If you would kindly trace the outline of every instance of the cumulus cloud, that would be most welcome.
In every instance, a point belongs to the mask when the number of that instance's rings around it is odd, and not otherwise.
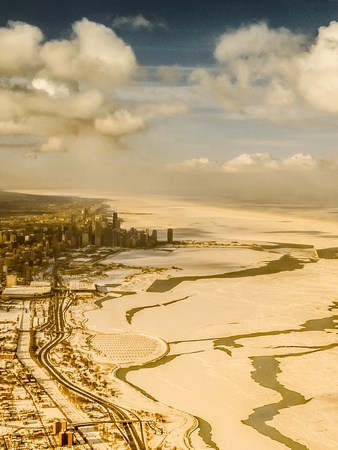
[[[68,97],[70,93],[70,91],[67,85],[60,83],[54,82],[50,80],[43,78],[34,78],[31,83],[33,88],[44,92],[48,94],[49,96],[54,97]]]
[[[48,153],[63,152],[67,151],[67,148],[63,140],[59,137],[51,137],[39,148],[38,152],[44,153]]]
[[[272,58],[288,57],[292,54],[297,54],[302,45],[304,45],[305,37],[301,35],[295,35],[285,28],[274,30],[269,29],[265,23],[260,23],[238,29],[224,34],[218,39],[218,43],[214,52],[215,59],[221,63],[235,63],[242,59],[264,58],[268,62]],[[266,68],[255,68],[259,70],[263,69],[263,73]]]
[[[129,86],[139,69],[134,52],[113,30],[103,25],[83,19],[73,24],[73,32],[69,39],[45,41],[42,32],[36,27],[20,22],[10,22],[8,26],[0,29],[0,135],[9,136],[29,136],[48,139],[37,150],[25,156],[34,158],[40,153],[51,153],[68,151],[83,136],[91,136],[91,143],[96,139],[100,141],[100,148],[114,149],[119,145],[123,147],[123,137],[148,129],[147,121],[157,116],[186,113],[183,102],[160,102],[155,105],[146,105],[138,109],[130,101],[127,106],[118,100],[118,89]]]
[[[235,158],[228,161],[221,166],[221,171],[226,172],[236,172],[257,170],[266,169],[278,169],[280,166],[280,162],[274,158],[268,153],[259,153],[249,154],[245,153]]]
[[[159,21],[155,22],[147,19],[142,15],[141,14],[134,16],[118,16],[113,22],[113,28],[123,28],[142,29],[142,28],[150,30],[154,29],[156,27],[160,27],[165,28],[166,26],[163,21]]]
[[[331,22],[328,27],[320,27],[317,39],[308,53],[302,55],[297,62],[299,74],[299,89],[301,94],[308,103],[314,107],[324,112],[332,113],[336,115],[338,112],[338,22]]]
[[[26,76],[35,71],[40,66],[39,53],[43,36],[43,35],[39,28],[20,22],[9,22],[8,27],[4,28],[0,28],[0,49],[1,54],[0,61],[0,72],[2,76]]]
[[[329,163],[321,159],[316,158],[309,154],[299,153],[295,154],[290,157],[283,159],[275,158],[266,152],[264,153],[242,154],[223,163],[207,158],[190,159],[178,164],[172,164],[167,166],[172,170],[191,172],[197,172],[240,173],[252,173],[292,171],[312,171],[322,169],[328,169],[333,167]]]
[[[182,72],[180,67],[176,65],[172,66],[162,66],[158,67],[157,72],[158,75],[164,83],[175,84],[179,83],[182,78]]]
[[[316,38],[292,32],[284,28],[271,29],[264,23],[251,25],[223,34],[218,40],[214,53],[215,58],[219,64],[219,72],[216,76],[203,69],[196,70],[191,76],[191,80],[205,86],[225,108],[252,117],[281,120],[301,120],[313,118],[328,114],[336,116],[338,112],[338,22],[331,22],[329,26],[320,28]]]
[[[145,122],[143,118],[139,116],[133,115],[127,110],[121,109],[103,119],[95,119],[95,129],[102,134],[108,136],[118,136],[130,134],[143,130],[146,126]]]
[[[91,128],[93,125],[93,120],[99,116],[106,114],[108,109],[116,106],[107,103],[105,99],[103,93],[97,90],[86,90],[82,92],[72,92],[68,97],[54,97],[40,90],[30,89],[22,89],[18,90],[6,88],[0,88],[0,102],[2,106],[0,113],[0,134],[7,135],[17,135],[46,136],[64,134],[77,134],[85,128]]]
[[[73,25],[73,37],[69,40],[55,40],[45,43],[40,52],[40,57],[44,66],[40,73],[49,78],[65,81],[72,81],[76,80],[97,84],[99,83],[108,86],[113,86],[125,82],[128,78],[137,68],[136,58],[130,46],[126,45],[111,29],[103,25],[92,22],[86,19],[82,19]]]
[[[118,37],[113,30],[103,25],[92,22],[86,19],[73,23],[73,36],[68,40],[55,40],[43,42],[43,34],[38,28],[21,22],[10,22],[8,27],[0,28],[0,46],[1,50],[0,67],[0,75],[5,76],[21,76],[25,77],[36,76],[50,80],[68,82],[72,83],[82,81],[90,83],[112,86],[125,82],[128,77],[132,75],[137,68],[136,58],[131,48]]]
[[[168,165],[168,169],[190,172],[211,172],[220,171],[221,165],[220,163],[212,159],[202,157],[200,158],[196,158],[184,161],[178,164],[172,164]]]

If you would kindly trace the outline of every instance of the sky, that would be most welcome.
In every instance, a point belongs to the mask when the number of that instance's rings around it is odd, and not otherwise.
[[[253,201],[277,201],[335,202],[338,192],[338,0],[261,0],[160,1],[45,1],[26,2],[14,0],[0,4],[0,187],[5,189],[102,188],[125,192],[145,192],[195,196],[222,196]]]

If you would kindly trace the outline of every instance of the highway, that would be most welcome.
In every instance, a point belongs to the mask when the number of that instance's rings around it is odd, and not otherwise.
[[[50,359],[50,353],[53,348],[63,341],[70,337],[72,330],[65,322],[65,314],[72,302],[72,298],[70,297],[65,289],[55,290],[53,318],[51,318],[50,339],[38,352],[38,359],[41,365],[44,366],[51,376],[61,384],[76,394],[100,405],[105,408],[115,425],[129,446],[131,450],[147,450],[142,421],[135,413],[125,408],[121,407],[102,398],[73,383],[55,368]],[[139,430],[135,427],[137,422],[139,426]]]

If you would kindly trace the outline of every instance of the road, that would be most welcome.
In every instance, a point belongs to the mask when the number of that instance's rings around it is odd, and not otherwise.
[[[73,406],[70,402],[60,391],[56,384],[35,361],[31,358],[29,350],[30,342],[30,324],[31,312],[29,308],[29,301],[26,301],[24,311],[22,318],[20,335],[18,345],[17,354],[18,358],[38,382],[49,396],[55,403],[59,409],[59,418],[65,418],[71,422],[88,421],[88,417]],[[92,449],[97,450],[108,450],[110,447],[101,440],[97,432],[94,431],[93,427],[84,430],[88,442]]]
[[[73,383],[69,380],[59,371],[55,368],[50,359],[50,353],[53,348],[66,339],[70,337],[72,331],[71,328],[66,326],[65,321],[65,314],[70,305],[72,300],[67,294],[66,290],[62,289],[58,291],[55,291],[54,316],[52,320],[53,326],[51,329],[50,340],[38,351],[38,359],[41,365],[45,367],[53,379],[57,380],[59,383],[78,395],[104,407],[127,443],[131,450],[146,450],[147,448],[144,435],[143,426],[140,418],[133,412],[125,408],[119,406],[100,397]],[[140,431],[138,431],[135,425],[136,420],[139,426]],[[121,422],[121,426],[117,425]]]

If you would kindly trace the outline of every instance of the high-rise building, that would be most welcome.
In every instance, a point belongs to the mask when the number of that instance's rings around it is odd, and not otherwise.
[[[72,446],[73,444],[73,432],[70,432],[70,431],[66,433],[67,437],[67,444],[68,446]]]
[[[75,223],[76,217],[74,214],[72,215],[71,216],[71,231],[75,231],[76,227]]]
[[[72,248],[78,248],[79,246],[79,239],[77,234],[76,233],[72,233],[70,237],[70,243]]]
[[[82,234],[82,246],[85,247],[89,245],[89,232],[87,231],[83,231]]]
[[[144,232],[141,232],[140,237],[140,244],[138,244],[142,247],[147,247],[148,243],[148,233]]]
[[[157,245],[157,230],[153,230],[151,236],[151,244],[153,245]]]
[[[92,223],[90,220],[88,223],[88,237],[89,245],[91,245],[95,244],[94,239],[92,224]]]
[[[24,269],[24,275],[26,283],[27,284],[31,282],[32,280],[32,269],[28,264],[27,262],[27,266]]]
[[[82,218],[84,222],[87,218],[88,216],[88,211],[86,207],[84,207],[82,211]]]
[[[114,247],[118,247],[120,244],[120,230],[117,230],[113,229],[113,245]]]
[[[102,232],[102,223],[101,216],[97,216],[95,222],[95,246],[101,246]]]
[[[167,242],[168,244],[172,244],[173,242],[173,229],[169,228],[167,231]]]
[[[59,421],[54,421],[52,427],[52,433],[55,435],[60,433],[62,429],[61,426],[61,422]]]
[[[120,228],[120,221],[119,221],[117,212],[114,212],[113,215],[113,229],[117,229]]]
[[[113,246],[113,228],[109,226],[108,226],[103,229],[102,238],[102,245],[105,246]]]
[[[58,436],[59,438],[59,445],[61,446],[68,445],[68,437],[66,432],[61,432],[61,434],[60,432]]]
[[[6,286],[7,288],[11,288],[13,286],[17,285],[17,275],[6,275]]]

